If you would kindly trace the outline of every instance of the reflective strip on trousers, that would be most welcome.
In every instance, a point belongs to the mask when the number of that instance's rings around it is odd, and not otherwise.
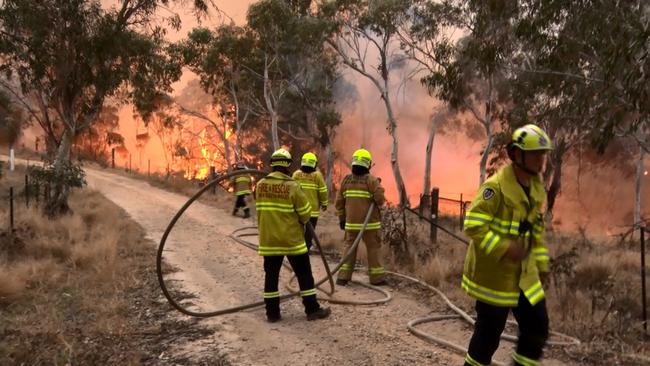
[[[485,365],[475,360],[468,354],[466,354],[465,358],[465,362],[472,366],[487,366],[489,365]]]
[[[264,298],[265,299],[276,298],[280,297],[280,292],[278,291],[274,292],[264,292],[263,296]]]
[[[517,353],[514,353],[512,357],[514,361],[524,366],[537,366],[539,365],[539,361],[528,358]]]
[[[363,224],[359,224],[347,223],[346,221],[345,226],[345,230],[350,231],[360,231],[363,226]],[[368,223],[366,226],[366,230],[377,230],[381,228],[381,223],[379,222],[371,222],[373,223]]]
[[[309,296],[316,295],[316,290],[317,289],[313,288],[312,289],[301,291],[300,292],[301,297],[304,297]]]
[[[342,265],[340,269],[340,272],[352,272],[354,268],[354,266],[346,263]]]

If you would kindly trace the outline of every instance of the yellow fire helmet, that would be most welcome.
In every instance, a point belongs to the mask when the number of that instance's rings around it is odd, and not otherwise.
[[[317,162],[318,162],[317,157],[316,155],[310,152],[306,152],[302,157],[301,164],[301,166],[307,167],[316,168]]]
[[[274,167],[274,166],[289,167],[292,161],[292,157],[290,153],[286,149],[282,148],[277,150],[272,154],[271,159],[271,166]]]
[[[359,149],[354,152],[352,156],[352,161],[351,165],[354,166],[361,166],[370,169],[372,161],[372,157],[369,151],[365,149]]]
[[[516,147],[524,151],[552,150],[552,143],[545,131],[533,124],[528,124],[515,130],[512,136],[511,146]]]

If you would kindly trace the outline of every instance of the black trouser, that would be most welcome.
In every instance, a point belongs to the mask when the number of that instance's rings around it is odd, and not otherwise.
[[[305,232],[304,236],[306,244],[308,249],[312,249],[311,248],[313,244],[313,235],[312,231],[305,227]],[[314,229],[316,228],[318,217],[311,217],[309,221]]]
[[[245,199],[247,195],[238,195],[236,199],[235,205],[234,209],[236,210],[242,207],[247,207],[247,204]]]
[[[505,327],[508,315],[511,309],[519,327],[519,338],[516,349],[516,354],[532,360],[538,360],[542,357],[543,348],[548,337],[549,327],[549,321],[544,299],[535,305],[532,305],[521,291],[517,307],[511,308],[494,306],[480,301],[476,302],[477,319],[475,325],[474,332],[469,345],[468,353],[471,358],[483,365],[489,365],[498,347],[501,335]],[[465,365],[473,366],[467,359]],[[516,366],[522,364],[515,361]]]
[[[297,277],[301,292],[314,289],[314,282],[308,253],[287,257],[292,268]],[[265,283],[264,290],[265,294],[270,293],[278,292],[279,276],[284,256],[264,256]],[[267,317],[277,318],[280,314],[280,301],[279,296],[268,298],[265,295],[265,302]],[[310,314],[320,309],[320,307],[316,299],[316,294],[306,296],[302,296],[303,304],[305,308],[305,313]]]

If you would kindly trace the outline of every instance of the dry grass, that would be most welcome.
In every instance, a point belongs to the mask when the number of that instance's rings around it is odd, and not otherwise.
[[[16,205],[16,229],[12,234],[8,229],[7,205],[5,200],[0,206],[0,315],[0,364],[60,365],[75,364],[129,365],[156,364],[161,352],[169,353],[168,346],[176,334],[203,337],[205,332],[187,323],[168,319],[169,308],[161,301],[153,266],[155,253],[143,230],[115,205],[96,192],[83,190],[73,192],[69,202],[74,214],[51,221],[41,216],[37,208],[25,208],[24,201]],[[0,192],[6,191],[8,185],[24,180],[24,170],[20,170],[0,178]],[[170,361],[175,364],[186,364],[184,360]],[[210,356],[217,365],[219,356]],[[148,333],[141,333],[143,329],[155,329]]]

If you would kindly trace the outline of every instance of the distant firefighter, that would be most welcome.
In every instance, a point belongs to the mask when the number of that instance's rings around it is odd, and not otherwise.
[[[372,202],[376,203],[363,235],[363,240],[367,249],[369,282],[374,285],[386,285],[385,272],[380,260],[381,238],[380,240],[381,219],[379,207],[385,203],[384,189],[381,184],[380,180],[369,172],[372,165],[372,157],[369,151],[360,148],[352,155],[352,173],[343,178],[337,196],[335,204],[340,224],[340,228],[345,231],[345,243],[343,254],[347,252],[352,245],[361,228],[370,206]],[[340,268],[336,283],[340,285],[347,285],[352,276],[356,260],[356,251]]]
[[[515,365],[531,366],[538,365],[548,336],[549,321],[545,301],[543,283],[549,270],[549,253],[544,241],[544,223],[542,215],[542,206],[546,195],[540,175],[543,168],[546,155],[552,148],[550,139],[544,131],[535,125],[530,124],[515,130],[507,150],[511,162],[485,181],[471,205],[464,221],[464,231],[472,239],[465,259],[462,288],[470,295],[476,298],[476,308],[477,318],[464,365],[473,366],[489,365],[497,348],[511,309],[519,326],[519,337],[513,358]]]
[[[236,216],[240,208],[243,208],[244,218],[250,218],[250,210],[247,204],[247,198],[251,193],[251,177],[248,175],[235,175],[232,180],[231,184],[234,188],[233,191],[236,199],[234,208],[232,214],[234,216]],[[237,163],[235,170],[244,170],[248,168],[242,163]]]
[[[310,223],[315,230],[320,213],[319,208],[325,211],[328,206],[328,190],[321,172],[317,169],[317,158],[315,154],[308,152],[303,155],[301,162],[301,168],[293,173],[293,177],[300,185],[307,197],[311,205],[311,214]],[[308,250],[311,248],[313,239],[311,231],[305,229],[305,239]]]

